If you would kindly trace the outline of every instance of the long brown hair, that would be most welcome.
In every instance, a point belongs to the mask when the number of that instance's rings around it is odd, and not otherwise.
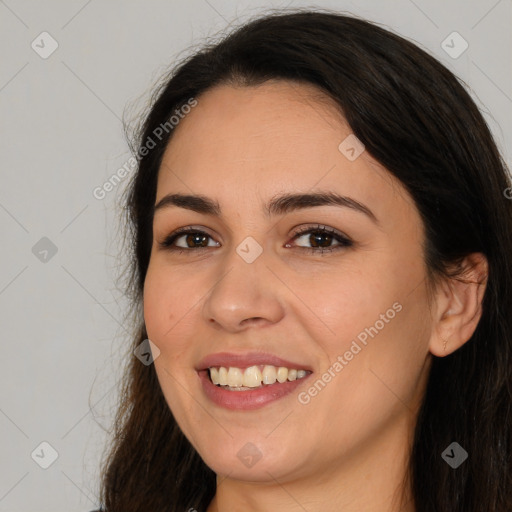
[[[171,128],[158,139],[154,132],[188,101],[218,84],[255,85],[274,78],[314,84],[336,101],[352,130],[372,156],[398,178],[414,199],[426,228],[425,260],[431,280],[441,277],[460,278],[460,261],[470,253],[481,252],[488,258],[489,274],[481,319],[471,339],[458,350],[444,358],[434,357],[427,388],[418,417],[409,469],[416,512],[510,512],[512,508],[512,266],[512,204],[504,192],[511,185],[504,162],[483,117],[460,81],[433,57],[405,39],[370,22],[328,10],[296,10],[265,15],[244,25],[214,44],[208,44],[176,66],[158,88],[132,148],[137,155],[151,137],[156,145],[141,158],[126,195],[126,231],[130,252],[127,291],[138,320],[130,351],[147,338],[141,311],[143,286],[151,252],[153,211],[158,173],[163,153],[173,133]],[[106,512],[146,511],[161,512],[205,511],[216,491],[215,473],[208,468],[180,430],[162,394],[153,365],[146,366],[132,355],[128,361],[112,436],[112,446],[104,461],[101,485],[101,507]],[[470,454],[468,460],[453,470],[440,455],[455,440]]]

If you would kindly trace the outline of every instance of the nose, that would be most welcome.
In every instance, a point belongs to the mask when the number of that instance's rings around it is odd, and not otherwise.
[[[202,310],[203,318],[217,329],[221,329],[231,332],[241,331],[252,326],[262,326],[269,325],[279,322],[284,315],[283,296],[283,285],[266,264],[264,253],[251,263],[244,261],[234,249],[231,254],[223,261],[221,275],[207,295]]]

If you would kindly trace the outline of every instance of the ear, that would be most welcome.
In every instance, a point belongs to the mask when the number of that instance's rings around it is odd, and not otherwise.
[[[486,257],[481,253],[472,253],[465,258],[462,264],[463,272],[459,278],[444,279],[438,286],[436,292],[432,334],[429,345],[429,349],[432,354],[439,357],[443,357],[454,352],[470,339],[476,329],[482,313],[482,302],[487,283],[488,273],[488,263]]]

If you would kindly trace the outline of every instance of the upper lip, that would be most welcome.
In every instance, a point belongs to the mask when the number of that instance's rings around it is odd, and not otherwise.
[[[198,372],[213,367],[233,367],[244,368],[255,365],[269,365],[286,367],[290,369],[302,369],[312,371],[311,365],[286,360],[273,354],[261,352],[248,352],[241,354],[221,352],[208,355],[199,362],[196,368]]]

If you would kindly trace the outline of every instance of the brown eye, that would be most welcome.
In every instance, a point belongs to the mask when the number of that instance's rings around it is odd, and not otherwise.
[[[203,231],[193,228],[183,228],[171,234],[159,245],[173,251],[177,251],[181,252],[190,249],[199,249],[208,247],[208,239],[212,237]],[[185,246],[176,245],[175,242],[183,237]]]
[[[311,227],[303,229],[293,235],[293,240],[305,237],[306,242],[311,244],[313,247],[304,247],[304,249],[311,251],[309,252],[318,253],[330,252],[347,247],[352,246],[353,242],[345,236],[333,229],[319,225],[315,227]],[[332,246],[330,244],[334,241],[338,242],[338,245]],[[304,235],[310,235],[307,237]]]
[[[307,243],[311,244],[311,247],[304,247],[299,245],[298,248],[306,250],[312,253],[322,253],[335,251],[354,245],[350,239],[334,229],[319,225],[314,227],[309,227],[295,233],[292,239],[295,240],[304,237]],[[201,230],[191,227],[179,229],[167,237],[164,241],[160,243],[160,246],[168,250],[182,253],[193,250],[201,249],[220,246],[216,241],[214,245],[209,245],[208,239],[214,240],[209,234]],[[176,242],[182,238],[184,245],[177,245]],[[337,245],[332,246],[332,242],[337,242]],[[285,247],[291,247],[287,243]]]

